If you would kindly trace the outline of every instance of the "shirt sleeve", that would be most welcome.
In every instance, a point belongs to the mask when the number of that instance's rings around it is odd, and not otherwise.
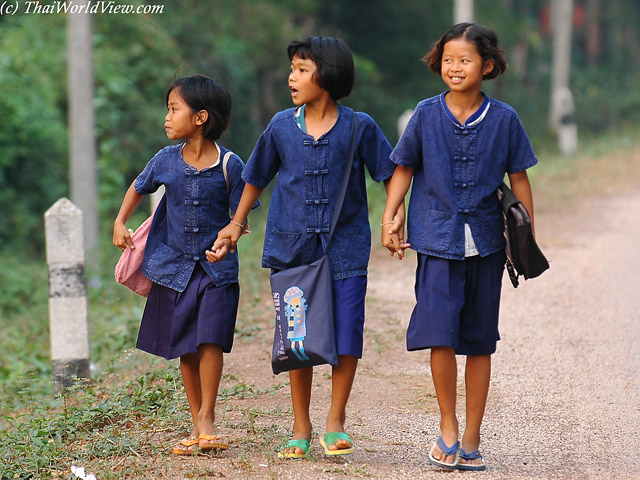
[[[392,147],[382,131],[374,120],[368,115],[364,113],[358,113],[359,124],[364,124],[361,139],[358,146],[358,156],[363,159],[373,180],[379,182],[391,178],[396,166],[389,158],[392,151]]]
[[[134,187],[135,187],[137,194],[146,195],[156,192],[158,188],[162,185],[157,173],[162,170],[157,166],[162,156],[162,151],[156,154],[147,164],[142,172],[138,176],[135,181]]]
[[[273,126],[274,120],[272,120],[265,131],[260,136],[252,152],[242,173],[242,179],[246,182],[258,188],[265,188],[277,174],[280,162],[280,158],[272,136],[273,134]]]
[[[415,169],[419,167],[422,161],[422,116],[420,106],[418,106],[413,114],[396,146],[391,154],[390,160],[396,164]]]
[[[235,213],[239,204],[244,189],[245,183],[242,177],[243,172],[245,168],[245,164],[237,155],[232,154],[227,165],[227,173],[229,181],[229,206],[232,213]],[[258,200],[255,205],[251,208],[255,208],[261,204]]]
[[[515,173],[523,171],[537,164],[538,160],[534,152],[533,148],[524,128],[517,114],[515,114],[511,122],[509,158],[508,157],[507,173]]]

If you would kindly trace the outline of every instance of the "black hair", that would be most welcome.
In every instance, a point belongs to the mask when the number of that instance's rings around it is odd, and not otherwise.
[[[204,110],[208,111],[208,117],[202,128],[202,133],[204,137],[214,142],[219,139],[222,134],[227,128],[230,122],[231,104],[231,97],[229,92],[226,87],[209,77],[204,75],[192,75],[173,80],[168,89],[166,95],[166,103],[168,103],[170,93],[177,89],[187,105],[191,108],[194,113]]]
[[[444,47],[447,42],[460,38],[464,39],[475,44],[477,50],[483,61],[483,67],[489,60],[494,63],[493,69],[483,76],[484,79],[493,79],[505,72],[507,68],[507,63],[504,51],[500,45],[496,34],[491,28],[473,23],[458,23],[450,28],[433,46],[430,52],[421,59],[427,63],[433,73],[441,75],[441,65]]]
[[[332,99],[336,101],[349,95],[353,89],[355,74],[353,58],[350,48],[344,41],[338,38],[330,37],[311,36],[298,39],[290,43],[286,49],[290,62],[296,54],[299,58],[312,60],[317,66],[314,79],[318,86],[328,91]]]

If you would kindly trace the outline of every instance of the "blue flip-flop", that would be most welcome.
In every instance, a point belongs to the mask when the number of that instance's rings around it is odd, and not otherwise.
[[[447,469],[454,469],[458,466],[459,454],[459,450],[460,444],[458,440],[451,446],[447,446],[445,442],[442,437],[439,437],[429,453],[428,460],[430,463],[436,466]],[[433,450],[437,444],[443,454],[446,456],[456,455],[455,456],[453,463],[447,463],[437,459],[433,455]]]
[[[311,451],[310,444],[310,440],[304,439],[295,439],[289,440],[287,444],[282,448],[278,454],[278,458],[292,459],[307,458],[308,453]],[[287,448],[295,447],[300,449],[304,452],[302,453],[284,452],[283,449]]]
[[[457,463],[457,469],[461,470],[474,471],[482,471],[486,470],[486,465],[482,456],[479,451],[480,450],[475,450],[469,453],[467,453],[462,447],[460,450],[459,458],[466,461],[478,459],[482,460],[482,464],[477,464]]]

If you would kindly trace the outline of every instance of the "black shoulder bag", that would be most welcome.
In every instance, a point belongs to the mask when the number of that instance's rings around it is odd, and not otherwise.
[[[519,284],[518,276],[523,276],[525,280],[539,276],[549,268],[549,263],[538,246],[533,235],[530,216],[523,204],[517,198],[503,181],[497,191],[498,198],[502,208],[505,225],[507,264],[506,264],[510,279],[515,289]]]

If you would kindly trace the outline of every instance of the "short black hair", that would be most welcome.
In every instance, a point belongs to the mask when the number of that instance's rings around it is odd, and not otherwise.
[[[288,45],[287,51],[290,62],[296,54],[299,58],[312,60],[316,65],[317,69],[314,78],[318,86],[328,91],[333,100],[336,101],[349,95],[353,88],[355,75],[354,60],[350,49],[344,40],[333,37],[310,36],[295,40]]]
[[[195,113],[205,109],[208,113],[207,121],[203,124],[202,133],[204,137],[214,142],[219,139],[222,134],[227,128],[230,122],[231,106],[231,96],[227,88],[210,77],[203,75],[192,75],[173,80],[168,89],[166,95],[166,103],[168,103],[170,93],[174,90],[178,89],[180,95],[191,109]]]
[[[505,54],[498,41],[497,35],[493,30],[488,27],[472,23],[463,22],[452,26],[433,46],[431,50],[422,60],[426,62],[433,73],[441,75],[441,65],[444,47],[447,42],[460,38],[464,39],[475,44],[478,52],[483,61],[483,66],[488,61],[493,61],[494,65],[493,69],[482,78],[487,79],[493,79],[505,72],[507,68],[507,63]]]

